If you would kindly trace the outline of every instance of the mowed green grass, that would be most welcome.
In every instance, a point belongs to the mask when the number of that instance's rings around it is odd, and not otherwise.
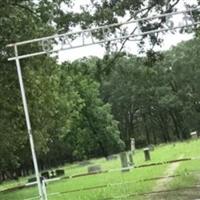
[[[171,181],[167,187],[167,189],[175,189],[193,186],[200,183],[200,140],[196,140],[198,141],[193,141],[189,143],[186,143],[178,144],[176,148],[177,150],[175,151],[180,151],[184,157],[193,158],[193,160],[186,162],[182,162],[175,172],[175,175],[181,175]]]
[[[178,200],[199,199],[200,195],[200,193],[199,188],[195,188],[195,186],[200,185],[200,141],[195,141],[191,142],[187,145],[184,144],[186,143],[178,144],[176,148],[179,148],[176,150],[182,152],[182,155],[186,155],[183,157],[189,157],[194,158],[193,160],[185,162],[181,162],[179,167],[176,170],[174,175],[179,175],[171,180],[166,186],[166,190],[171,190],[171,192],[169,192],[157,194],[157,197],[153,200],[158,200],[162,199],[169,200],[174,200],[174,199]]]
[[[101,200],[113,197],[119,197],[119,199],[127,199],[126,195],[148,192],[151,192],[157,181],[140,181],[142,180],[162,176],[169,165],[161,165],[159,166],[155,166],[144,168],[140,168],[134,169],[129,172],[124,172],[118,171],[90,176],[61,180],[47,185],[48,197],[49,200],[63,200],[67,199],[74,200]],[[192,141],[188,142],[157,146],[151,154],[152,160],[149,162],[145,162],[143,152],[142,150],[137,150],[134,156],[134,161],[137,166],[145,163],[166,161],[169,160],[177,159],[181,156],[189,158],[192,157],[196,157],[200,156],[200,140],[197,141]],[[195,173],[188,174],[189,171],[195,171],[197,174],[200,169],[200,161],[196,160],[183,162],[182,163],[175,173],[183,175],[170,182],[168,188],[177,188],[189,185],[193,185],[197,183],[197,179]],[[22,200],[37,196],[37,187],[33,187],[7,193],[0,193],[0,200]],[[91,165],[100,164],[103,170],[117,169],[120,168],[120,159],[116,160],[108,161],[104,158],[100,159],[96,159],[90,160]],[[81,166],[77,164],[62,166],[65,170],[66,175],[73,175],[87,172],[87,166]],[[107,187],[99,188],[91,190],[84,190],[84,188],[89,188],[103,185],[107,185]],[[144,199],[142,196],[134,196],[133,199]],[[5,183],[2,187],[8,187]],[[73,190],[81,190],[77,192],[73,192]]]

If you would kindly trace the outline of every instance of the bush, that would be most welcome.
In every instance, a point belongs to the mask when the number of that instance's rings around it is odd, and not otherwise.
[[[56,173],[57,178],[58,177],[63,176],[65,175],[65,171],[63,169],[59,169],[55,171]]]
[[[28,183],[36,182],[37,181],[36,177],[33,177],[28,179]]]

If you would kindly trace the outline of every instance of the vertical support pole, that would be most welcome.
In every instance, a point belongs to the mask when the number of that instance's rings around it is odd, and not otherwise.
[[[18,76],[20,87],[22,99],[24,110],[26,122],[28,133],[30,145],[32,156],[33,163],[35,171],[36,178],[38,187],[39,194],[39,198],[40,200],[44,200],[43,195],[42,188],[40,180],[40,176],[38,166],[36,155],[33,138],[32,133],[31,125],[30,121],[28,107],[25,92],[24,86],[21,69],[20,62],[18,58],[18,52],[17,45],[14,46],[15,54],[16,60],[15,58],[16,63]]]
[[[45,179],[42,179],[42,187],[44,198],[44,200],[48,200],[47,195],[46,184]]]

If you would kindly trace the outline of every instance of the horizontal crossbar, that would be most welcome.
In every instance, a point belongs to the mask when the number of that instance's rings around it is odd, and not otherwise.
[[[8,59],[10,61],[19,59],[23,59],[36,56],[53,53],[65,50],[75,49],[77,48],[100,44],[108,42],[116,41],[120,41],[131,38],[131,41],[136,41],[140,40],[140,37],[157,33],[180,29],[188,27],[196,27],[200,22],[195,22],[192,16],[192,11],[200,10],[200,6],[196,8],[189,9],[182,11],[168,13],[156,16],[147,17],[122,23],[117,23],[113,24],[85,30],[67,33],[61,34],[51,35],[53,36],[39,38],[10,44],[6,47],[17,47],[23,45],[35,43],[37,42],[41,47],[42,45],[42,50],[40,51],[18,56],[12,57]],[[183,19],[186,24],[180,25],[175,26],[171,19],[166,27],[154,30],[147,31],[142,33],[138,24],[140,22],[144,22],[149,20],[160,19],[164,17],[169,18],[179,14],[190,15]],[[124,25],[130,25],[139,30],[139,33],[125,33],[119,28],[123,28]],[[77,44],[73,44],[74,40],[71,38],[79,38],[83,40]],[[96,39],[96,35],[101,33],[103,39]],[[116,28],[116,32],[114,34],[112,28]],[[124,28],[130,28],[129,26]]]
[[[69,33],[59,34],[58,36],[58,34],[46,37],[39,38],[15,43],[7,45],[7,47],[14,47],[16,44],[17,46],[22,45],[37,42],[41,42],[41,41],[55,38],[60,37],[73,35],[78,34],[85,32],[97,31],[98,30],[110,28],[116,27],[124,25],[126,25],[134,23],[156,19],[162,18],[165,17],[170,17],[175,15],[187,13],[195,11],[200,9],[200,7],[195,8],[189,9],[186,10],[169,13],[158,15],[156,15],[149,17],[133,20],[126,22],[120,23],[116,23],[109,25],[102,26],[95,28],[78,31]]]

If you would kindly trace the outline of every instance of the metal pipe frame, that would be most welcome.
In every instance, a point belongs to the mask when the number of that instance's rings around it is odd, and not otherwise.
[[[38,43],[43,44],[43,50],[39,52],[30,53],[30,54],[21,55],[17,57],[12,57],[8,59],[10,61],[18,59],[22,59],[37,56],[56,52],[60,51],[73,49],[88,46],[105,43],[107,42],[123,40],[123,39],[132,38],[138,41],[137,37],[140,37],[156,33],[169,31],[183,28],[188,27],[192,27],[197,25],[200,24],[200,22],[195,22],[191,15],[191,19],[192,23],[188,24],[188,21],[186,21],[186,25],[180,25],[173,27],[162,28],[160,29],[143,32],[137,34],[117,35],[116,34],[114,38],[107,38],[105,31],[106,29],[109,34],[108,30],[110,31],[111,28],[116,28],[120,27],[124,25],[129,25],[136,24],[136,27],[138,22],[142,22],[156,19],[160,19],[164,17],[171,17],[180,14],[187,14],[192,15],[190,14],[194,11],[200,10],[200,7],[196,7],[198,8],[189,9],[182,11],[175,12],[144,18],[122,23],[117,23],[96,28],[88,29],[85,30],[68,33],[52,35],[53,36],[39,38],[16,43],[7,45],[7,47],[19,46],[38,42]],[[62,41],[61,43],[61,47],[58,49],[44,49],[44,45],[45,43],[50,46],[54,46],[55,40],[60,41],[58,40]],[[70,42],[70,37],[77,36],[82,37],[82,40],[81,44],[76,45],[72,45],[71,40]],[[93,35],[99,32],[103,33],[104,38],[101,40],[96,40],[95,42]],[[90,37],[90,42],[86,42],[85,39],[86,37]],[[68,47],[64,47],[62,46],[66,46],[67,43]]]
[[[120,23],[115,23],[110,25],[102,26],[95,28],[83,30],[70,33],[66,33],[57,35],[54,35],[46,37],[39,38],[25,41],[14,43],[16,44],[10,44],[6,46],[9,47],[13,47],[14,45],[18,45],[17,46],[26,44],[35,42],[39,42],[45,40],[52,39],[57,37],[66,36],[73,34],[79,34],[85,32],[89,32],[98,30],[103,29],[111,28],[119,26],[126,25],[134,23],[137,23],[142,21],[146,21],[150,20],[157,19],[165,17],[169,17],[180,14],[189,13],[195,11],[200,10],[200,7],[196,7],[198,8],[189,9],[182,11],[180,11],[169,13],[158,15],[153,16],[139,19],[134,20],[126,22]]]

